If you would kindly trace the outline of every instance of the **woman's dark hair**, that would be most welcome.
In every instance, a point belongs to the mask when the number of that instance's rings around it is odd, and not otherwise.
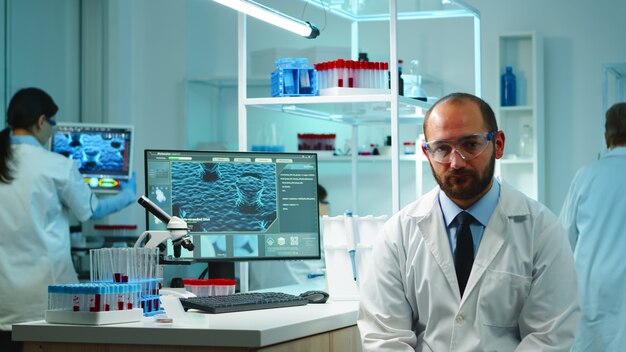
[[[43,90],[36,88],[26,88],[18,91],[11,99],[7,110],[6,128],[0,132],[0,182],[5,183],[10,183],[13,179],[9,165],[12,158],[12,152],[10,144],[10,140],[11,130],[17,128],[29,129],[36,124],[39,117],[43,114],[46,118],[50,118],[56,114],[59,109],[51,97]]]

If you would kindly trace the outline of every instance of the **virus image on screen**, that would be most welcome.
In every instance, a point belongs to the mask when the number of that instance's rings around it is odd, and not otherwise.
[[[172,164],[171,170],[172,194],[172,214],[185,220],[191,227],[191,231],[208,233],[229,230],[239,232],[265,232],[277,218],[276,184],[276,169],[275,164],[244,163],[177,162]]]

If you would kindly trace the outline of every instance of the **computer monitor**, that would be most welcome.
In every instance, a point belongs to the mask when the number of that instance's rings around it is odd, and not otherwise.
[[[83,177],[92,190],[105,193],[119,191],[121,181],[126,180],[130,177],[132,168],[132,157],[133,127],[129,125],[115,125],[76,123],[58,123],[52,135],[50,144],[51,150],[66,156],[74,161]]]
[[[187,222],[195,249],[191,252],[182,249],[181,258],[190,258],[197,261],[222,262],[261,260],[320,259],[320,240],[317,189],[318,178],[316,153],[278,153],[256,152],[202,151],[145,150],[146,194],[152,201],[170,215],[179,217]],[[147,211],[147,230],[164,230],[167,226]],[[173,256],[173,247],[169,242],[165,256]]]

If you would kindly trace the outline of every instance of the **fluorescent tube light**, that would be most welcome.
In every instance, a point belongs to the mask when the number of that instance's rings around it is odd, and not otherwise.
[[[299,20],[276,11],[275,10],[250,0],[212,0],[218,3],[250,16],[292,32],[304,37],[312,39],[317,37],[320,33],[317,27],[313,24],[309,22]]]

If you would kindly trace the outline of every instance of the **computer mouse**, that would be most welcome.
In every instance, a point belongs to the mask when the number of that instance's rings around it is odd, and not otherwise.
[[[319,290],[311,290],[300,294],[300,297],[306,298],[307,299],[309,303],[324,303],[328,300],[329,296],[327,292]]]

